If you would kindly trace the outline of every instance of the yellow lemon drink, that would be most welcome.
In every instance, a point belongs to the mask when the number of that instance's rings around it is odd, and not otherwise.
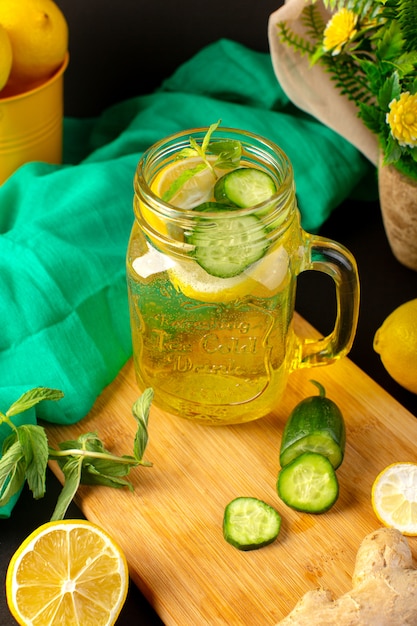
[[[135,219],[127,253],[127,272],[135,372],[140,388],[152,387],[155,393],[153,401],[168,412],[206,424],[234,424],[257,419],[269,413],[279,400],[300,352],[298,339],[292,329],[295,294],[295,276],[299,273],[304,257],[304,248],[295,199],[292,171],[285,156],[274,147],[268,152],[263,143],[242,132],[224,131],[217,140],[210,135],[218,128],[215,124],[206,132],[195,130],[200,143],[184,134],[163,141],[151,148],[140,162],[135,179]]]

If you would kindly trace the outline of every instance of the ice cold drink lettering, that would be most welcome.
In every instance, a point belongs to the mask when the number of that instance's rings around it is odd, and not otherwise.
[[[287,280],[277,293],[264,298],[248,295],[226,303],[209,303],[193,300],[178,291],[168,280],[159,275],[148,282],[146,291],[135,283],[131,290],[131,305],[137,324],[138,331],[133,333],[134,352],[137,370],[149,386],[161,388],[161,393],[179,410],[186,411],[186,416],[193,417],[204,403],[204,410],[211,421],[230,419],[224,417],[224,407],[232,404],[234,413],[241,416],[246,410],[252,416],[253,403],[260,405],[267,402],[281,390],[281,371],[285,365],[288,319],[282,324],[282,315],[289,317],[293,295]]]

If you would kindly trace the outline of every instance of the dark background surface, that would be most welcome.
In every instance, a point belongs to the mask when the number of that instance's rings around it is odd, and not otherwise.
[[[69,23],[71,61],[65,77],[65,115],[79,117],[95,116],[112,104],[133,96],[150,92],[180,64],[189,58],[205,45],[223,37],[234,39],[256,50],[268,52],[267,18],[280,4],[279,0],[265,0],[261,3],[245,0],[187,2],[154,0],[146,4],[131,0],[120,0],[116,3],[105,0],[57,0]],[[365,203],[349,200],[335,210],[320,232],[346,245],[356,257],[361,281],[361,302],[359,324],[350,358],[417,417],[417,396],[405,390],[389,377],[372,347],[373,336],[387,315],[401,303],[417,297],[417,273],[404,267],[393,257],[386,238],[378,203]],[[48,471],[47,496],[39,501],[34,501],[30,493],[25,489],[9,520],[0,520],[0,572],[3,581],[10,557],[23,539],[35,528],[50,519],[60,488],[59,481]],[[306,272],[299,277],[296,309],[323,334],[331,329],[334,317],[330,279],[315,272]],[[118,626],[158,626],[162,623],[145,601],[135,586],[131,585],[128,599],[118,621]],[[16,622],[10,617],[3,591],[0,598],[0,626],[15,626]],[[83,517],[78,508],[73,504],[66,517]]]

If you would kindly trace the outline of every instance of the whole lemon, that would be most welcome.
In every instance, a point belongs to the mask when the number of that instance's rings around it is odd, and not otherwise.
[[[392,378],[405,388],[412,392],[417,394],[417,299],[413,299],[396,308],[385,320],[375,335],[373,345],[375,351],[380,355],[382,363]]]
[[[11,43],[13,59],[10,75],[10,81],[14,83],[28,83],[48,78],[62,64],[65,57],[68,45],[68,26],[65,18],[59,7],[51,0],[0,0],[0,23],[7,32]]]
[[[0,25],[0,91],[5,86],[8,80],[12,65],[12,49],[9,37],[7,31]]]

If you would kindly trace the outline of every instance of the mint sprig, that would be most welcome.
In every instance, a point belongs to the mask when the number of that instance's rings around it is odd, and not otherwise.
[[[139,465],[152,466],[143,457],[148,441],[148,422],[151,403],[153,399],[153,389],[146,389],[132,407],[132,413],[137,422],[137,430],[134,441],[132,455],[116,456],[106,449],[96,433],[84,433],[76,440],[71,440],[60,443],[58,451],[49,447],[45,429],[41,425],[24,424],[17,427],[13,422],[12,417],[29,409],[44,400],[60,400],[64,395],[62,391],[41,387],[25,392],[5,413],[0,413],[0,424],[7,424],[13,432],[4,440],[0,462],[0,506],[7,504],[12,496],[19,492],[26,481],[35,499],[43,498],[45,491],[46,472],[48,461],[53,460],[57,461],[64,475],[64,484],[51,519],[56,520],[63,519],[70,503],[75,495],[80,484],[103,485],[115,488],[127,487],[133,491],[133,486],[126,478],[131,468]]]
[[[229,139],[221,141],[211,141],[212,136],[221,123],[221,119],[215,123],[210,125],[205,135],[201,144],[196,141],[194,137],[190,137],[190,147],[182,149],[178,154],[178,158],[186,158],[199,156],[210,169],[215,173],[215,168],[222,169],[236,168],[239,164],[242,152],[241,142]],[[213,162],[208,159],[207,152],[217,155],[217,159]]]

